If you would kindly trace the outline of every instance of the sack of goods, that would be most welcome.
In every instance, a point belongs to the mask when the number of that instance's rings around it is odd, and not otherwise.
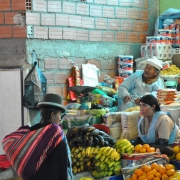
[[[163,104],[165,105],[173,103],[178,100],[177,96],[177,92],[178,93],[176,89],[160,89],[159,91],[158,89],[157,95],[157,99],[159,103],[159,104]]]

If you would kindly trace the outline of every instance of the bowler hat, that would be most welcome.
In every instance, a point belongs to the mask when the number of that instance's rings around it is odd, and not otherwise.
[[[61,110],[62,114],[63,113],[67,110],[65,108],[62,104],[62,97],[60,95],[51,93],[47,93],[44,97],[44,100],[42,102],[38,103],[38,106],[40,109],[44,107],[53,107]]]

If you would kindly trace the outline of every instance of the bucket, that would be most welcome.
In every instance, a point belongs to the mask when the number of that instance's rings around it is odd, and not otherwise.
[[[172,116],[178,126],[180,127],[180,125],[178,121],[178,118],[180,118],[180,105],[160,105],[161,111],[165,112],[169,112]]]

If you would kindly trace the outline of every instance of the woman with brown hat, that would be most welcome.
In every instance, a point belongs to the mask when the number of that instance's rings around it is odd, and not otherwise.
[[[39,103],[38,106],[40,109],[42,118],[40,122],[32,127],[26,126],[21,127],[16,131],[8,135],[4,138],[2,143],[4,151],[5,151],[14,169],[20,177],[24,180],[63,180],[72,179],[71,160],[68,156],[70,153],[66,138],[62,130],[59,125],[61,113],[65,112],[65,108],[62,104],[62,99],[60,95],[50,93],[45,95],[44,101]]]

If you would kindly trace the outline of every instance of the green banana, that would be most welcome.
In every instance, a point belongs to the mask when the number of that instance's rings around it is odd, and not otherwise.
[[[83,147],[82,152],[82,157],[84,158],[86,155],[86,149],[87,148]]]
[[[113,148],[110,148],[106,155],[107,156],[109,156],[113,150]]]
[[[121,150],[124,150],[132,146],[132,144],[130,142],[121,147]]]
[[[112,147],[108,146],[104,148],[102,152],[102,155],[106,153],[107,151],[111,149],[111,148]]]
[[[132,144],[130,147],[126,148],[126,151],[134,150],[134,146]]]
[[[95,147],[91,147],[89,155],[92,159],[93,155],[93,154]]]
[[[86,157],[89,157],[91,148],[90,146],[88,147],[86,147]]]
[[[77,157],[79,160],[82,156],[82,153],[80,151],[77,155]]]
[[[77,172],[77,167],[75,166],[74,165],[72,169],[74,174],[78,173]]]
[[[93,155],[96,155],[98,152],[100,148],[98,147],[100,146],[96,146],[93,152]]]
[[[116,162],[113,161],[109,163],[108,166],[110,169],[114,164]]]
[[[118,146],[124,142],[129,142],[129,140],[125,139],[121,139],[117,141],[116,140],[115,146]]]

